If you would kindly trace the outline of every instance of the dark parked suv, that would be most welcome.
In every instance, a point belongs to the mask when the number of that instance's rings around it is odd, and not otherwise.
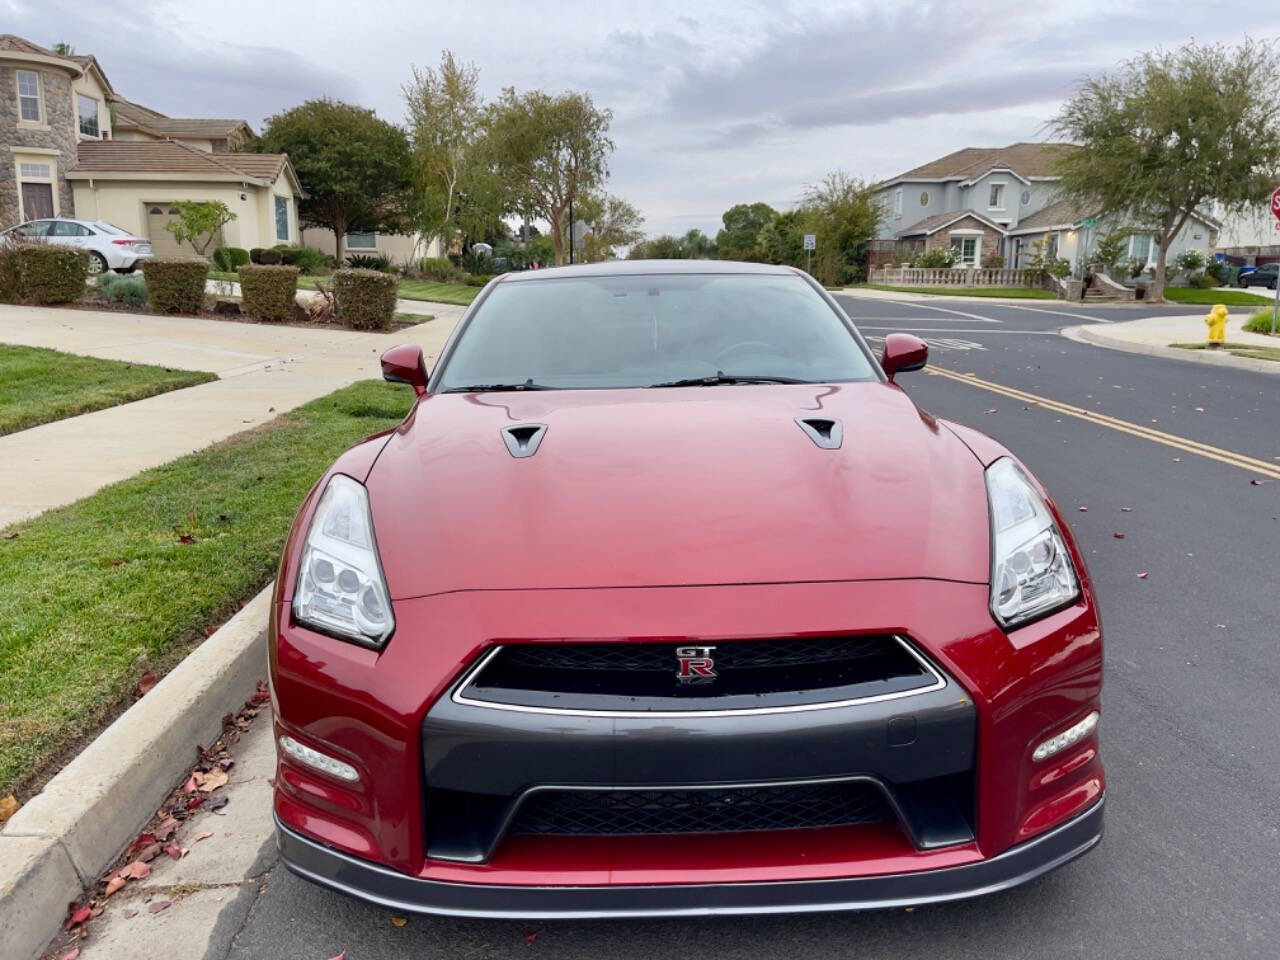
[[[1280,276],[1280,261],[1261,265],[1255,270],[1240,275],[1237,282],[1239,287],[1246,288],[1251,286],[1258,285],[1273,289],[1277,288],[1277,281]]]

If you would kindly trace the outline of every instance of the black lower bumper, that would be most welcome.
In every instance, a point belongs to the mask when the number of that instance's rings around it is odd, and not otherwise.
[[[806,881],[634,886],[522,886],[455,883],[423,880],[334,851],[277,823],[277,840],[282,860],[291,871],[318,884],[390,909],[406,912],[478,917],[536,919],[806,912],[892,908],[956,900],[1004,890],[1036,878],[1089,851],[1100,841],[1103,829],[1103,803],[1101,799],[1087,811],[1055,829],[992,858],[968,865],[914,873]]]

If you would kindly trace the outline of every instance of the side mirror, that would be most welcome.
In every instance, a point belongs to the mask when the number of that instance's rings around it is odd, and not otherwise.
[[[413,387],[416,395],[420,397],[425,394],[428,380],[427,366],[421,349],[418,345],[406,344],[392,347],[381,355],[381,364],[384,380],[391,382],[404,383]]]
[[[926,365],[928,357],[928,344],[923,340],[913,335],[901,333],[892,333],[886,337],[880,363],[891,383],[897,373],[920,370]]]

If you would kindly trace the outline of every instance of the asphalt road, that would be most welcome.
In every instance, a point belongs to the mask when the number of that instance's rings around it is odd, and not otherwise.
[[[902,376],[902,384],[923,408],[988,432],[1016,452],[1046,484],[1081,538],[1100,597],[1108,652],[1102,735],[1109,778],[1107,836],[1096,852],[1024,888],[965,903],[875,914],[639,921],[522,923],[413,918],[403,927],[392,926],[390,913],[315,888],[275,867],[230,947],[231,959],[325,960],[345,948],[347,960],[383,958],[549,956],[569,958],[736,957],[976,958],[1273,958],[1280,954],[1280,542],[1280,483],[1233,464],[950,377],[926,372]],[[1280,465],[1280,378],[1115,352],[1066,340],[1055,333],[1063,325],[1150,315],[1153,308],[1079,308],[942,303],[928,305],[844,298],[844,305],[870,338],[898,330],[920,333],[933,342],[932,369],[974,378]]]

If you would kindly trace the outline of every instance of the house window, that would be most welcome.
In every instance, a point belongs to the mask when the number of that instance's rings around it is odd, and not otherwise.
[[[352,249],[371,250],[376,249],[376,232],[361,231],[347,232],[344,243],[347,248]]]
[[[37,72],[26,70],[16,70],[20,113],[20,119],[25,122],[40,123],[43,117],[39,76]]]
[[[57,213],[56,199],[53,187],[54,167],[52,163],[33,161],[23,161],[19,159],[16,165],[19,191],[19,210],[22,220],[30,220],[55,217]]]
[[[277,240],[289,241],[289,205],[287,197],[275,196],[275,214],[276,236]]]
[[[895,191],[894,198],[894,213],[895,217],[901,217],[903,212],[903,190],[900,188]]]
[[[1024,206],[1028,205],[1031,200],[1031,194],[1029,190],[1023,190],[1020,197],[1021,203]]]
[[[52,170],[51,165],[47,164],[27,163],[20,163],[19,168],[20,175],[22,179],[42,179],[47,180],[52,179]]]
[[[1047,259],[1052,262],[1058,260],[1059,237],[1059,233],[1051,233],[1049,237],[1047,255]]]
[[[929,195],[928,191],[922,191],[920,195],[920,205],[923,207],[927,207],[929,200]]]
[[[980,237],[972,235],[957,236],[953,235],[950,242],[951,249],[956,253],[956,266],[977,266]]]
[[[82,94],[77,94],[77,107],[79,132],[84,135],[97,138],[100,134],[98,118],[98,100]]]
[[[990,185],[989,200],[989,209],[1004,209],[1004,204],[1003,199],[1004,195],[1005,185],[1001,183],[994,183]]]
[[[1130,241],[1130,256],[1143,264],[1149,261],[1151,253],[1151,238],[1147,235],[1136,234],[1131,236]]]

